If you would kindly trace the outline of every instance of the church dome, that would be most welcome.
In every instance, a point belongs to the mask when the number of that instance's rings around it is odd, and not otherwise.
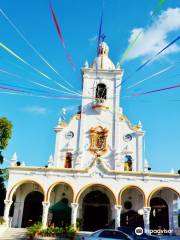
[[[113,63],[109,57],[108,56],[109,48],[107,44],[108,43],[102,42],[101,42],[99,46],[98,55],[94,60],[92,66],[90,66],[94,69],[110,70],[114,70],[115,68],[114,64]]]

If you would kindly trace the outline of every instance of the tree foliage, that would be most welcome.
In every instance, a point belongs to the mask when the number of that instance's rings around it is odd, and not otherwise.
[[[12,124],[7,118],[3,117],[1,118],[0,119],[0,149],[2,150],[6,148],[8,144],[8,142],[12,135]]]
[[[2,117],[0,119],[0,151],[1,150],[3,150],[7,147],[10,137],[11,139],[12,133],[12,124],[7,118],[3,117]],[[4,181],[7,181],[8,177],[8,169],[0,169],[0,216],[2,216],[4,211],[4,201],[6,194],[6,190],[5,186]],[[4,157],[2,156],[1,151],[0,152],[0,164],[4,163],[3,162]]]
[[[3,216],[4,208],[4,201],[6,194],[6,190],[4,182],[5,181],[4,176],[5,171],[1,169],[0,170],[0,216]]]

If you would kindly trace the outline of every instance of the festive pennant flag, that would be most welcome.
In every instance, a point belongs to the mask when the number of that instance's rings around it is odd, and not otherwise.
[[[26,38],[22,33],[16,26],[12,21],[5,13],[1,8],[0,11],[0,12],[8,22],[19,35],[27,44],[44,62],[60,77],[62,78],[62,77],[48,62],[38,51]]]
[[[161,70],[153,74],[148,77],[144,78],[144,79],[133,84],[127,87],[129,89],[134,87],[148,80],[153,78],[154,77],[159,75],[171,69],[176,66],[177,63],[180,63],[180,62],[178,62],[176,63],[171,65],[165,68],[164,68]]]
[[[123,54],[120,60],[120,64],[122,64],[127,57],[129,52],[132,50],[135,44],[143,32],[143,30],[139,32],[132,42],[130,42],[127,48]],[[152,17],[157,14],[157,13],[160,9],[162,5],[165,1],[166,0],[160,0],[157,6],[151,15],[151,17]]]
[[[24,91],[19,90],[7,87],[1,86],[0,85],[0,89],[5,90],[11,91],[14,92],[22,92],[23,94]]]
[[[57,31],[61,42],[62,42],[62,44],[66,52],[66,56],[73,69],[74,70],[75,70],[75,66],[70,55],[67,50],[65,44],[63,36],[61,32],[59,24],[55,14],[55,10],[54,12],[51,2],[49,1],[51,12],[56,28]]]
[[[2,43],[0,41],[0,47],[1,47],[6,51],[16,58],[17,59],[33,69],[35,71],[40,74],[44,77],[52,81],[57,85],[66,90],[72,93],[74,93],[81,96],[82,95],[76,92],[71,90],[63,85],[64,84],[59,83],[56,81],[52,79],[48,76],[33,66],[23,59],[10,49]]]
[[[58,23],[57,19],[55,15],[55,13],[50,2],[49,1],[51,11],[55,25],[59,36],[61,41],[63,45],[64,47],[65,45],[64,40],[59,26]]]
[[[64,91],[54,88],[48,86],[34,81],[28,81],[30,82],[41,87],[48,89],[53,90],[57,92],[62,92],[60,93],[68,94],[69,96],[69,94],[77,96],[79,96],[79,95]]]
[[[6,71],[2,69],[0,69],[0,73],[1,72],[14,77],[21,78],[20,76],[10,72]]]
[[[148,64],[155,58],[168,48],[180,39],[180,35],[177,37],[167,45],[161,50],[149,59],[143,64],[139,66],[136,70],[136,72],[143,68],[144,67]]]
[[[161,7],[165,2],[165,0],[160,0],[157,6],[153,12],[152,12],[151,16],[152,16],[156,15],[158,11],[159,11]]]
[[[34,67],[26,61],[24,60],[14,52],[2,43],[0,41],[0,48],[1,46],[4,50],[8,52],[17,59],[33,69],[35,71],[43,76],[48,79],[52,79],[51,78],[36,68]]]
[[[0,9],[0,12],[8,22],[19,35],[27,44],[36,54],[36,55],[40,57],[43,62],[49,67],[67,84],[73,89],[75,89],[77,91],[69,82],[64,79],[62,75],[57,72],[57,70],[55,70],[53,66],[46,60],[44,56],[42,56],[39,52],[27,39],[23,34],[12,21],[2,9]],[[61,37],[64,43],[64,40],[63,40],[61,32],[60,31]]]
[[[131,43],[130,43],[125,51],[122,56],[120,60],[120,64],[122,64],[122,63],[126,58],[128,54],[134,46],[137,41],[142,33],[144,32],[142,31],[144,30],[140,31]]]
[[[135,73],[137,72],[150,63],[155,58],[168,48],[180,39],[180,35],[177,37],[167,45],[161,50],[149,59],[144,63],[138,67],[135,71]],[[122,81],[121,85],[125,83],[129,79],[133,76],[133,75],[134,74],[130,75],[125,79]]]
[[[102,12],[100,22],[98,36],[98,41],[97,52],[97,56],[99,53],[99,47],[101,39],[102,32],[102,28],[103,14],[103,10]]]
[[[163,88],[153,90],[145,92],[132,94],[132,96],[138,96],[154,93],[164,91],[173,89],[178,88],[180,88],[180,84],[176,84],[178,85],[175,85]]]
[[[66,55],[69,62],[71,64],[73,68],[74,71],[76,68],[69,53],[66,51]]]

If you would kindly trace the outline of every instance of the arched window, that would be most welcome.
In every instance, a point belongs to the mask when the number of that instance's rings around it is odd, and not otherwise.
[[[124,167],[124,171],[132,171],[132,159],[131,155],[126,155],[125,158]]]
[[[96,88],[96,99],[106,99],[107,97],[107,89],[105,84],[101,83],[99,83]]]
[[[71,152],[67,152],[66,154],[65,163],[64,167],[67,168],[72,168],[72,153]]]

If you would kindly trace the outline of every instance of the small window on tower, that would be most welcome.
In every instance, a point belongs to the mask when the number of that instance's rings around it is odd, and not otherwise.
[[[125,158],[124,167],[124,171],[132,171],[132,156],[128,155],[126,155]]]
[[[105,84],[100,83],[100,84],[97,85],[96,90],[96,99],[106,99],[107,97],[107,89]]]
[[[64,167],[67,168],[72,168],[72,153],[71,152],[67,152],[66,154],[65,163]]]

